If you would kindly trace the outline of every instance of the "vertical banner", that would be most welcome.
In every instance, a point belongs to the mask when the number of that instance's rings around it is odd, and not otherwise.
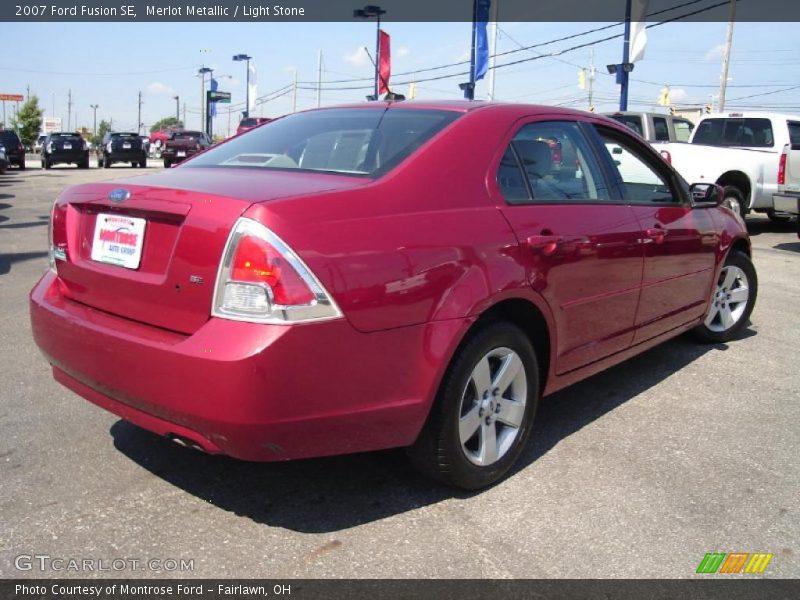
[[[217,113],[217,103],[214,101],[212,101],[209,108],[211,117],[216,117]],[[210,92],[216,92],[218,88],[218,82],[212,77],[210,84]]]
[[[254,62],[251,60],[248,67],[249,71],[249,85],[248,92],[249,104],[247,108],[248,114],[253,111],[254,111],[257,97],[257,74]]]
[[[491,0],[476,0],[476,26],[475,67],[474,80],[479,81],[486,75],[489,64],[489,48],[487,32],[487,25],[489,18],[491,4]]]
[[[385,94],[389,92],[389,82],[391,74],[390,36],[384,31],[380,29],[379,60],[379,94]]]
[[[634,63],[644,58],[647,41],[645,17],[648,6],[648,0],[632,0],[631,13],[630,46],[629,62]]]

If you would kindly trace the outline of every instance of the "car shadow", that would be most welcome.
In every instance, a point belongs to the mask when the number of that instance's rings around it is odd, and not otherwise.
[[[794,252],[800,253],[800,241],[796,241],[798,242],[776,244],[773,248],[776,249]]]
[[[764,218],[757,219],[748,219],[746,223],[749,235],[756,236],[765,233],[793,233],[797,231],[797,224],[794,219],[781,222],[777,222]]]
[[[0,225],[0,229],[17,229],[33,227],[47,226],[49,223],[49,221],[38,221],[36,222],[27,222],[15,223],[4,225]]]
[[[46,257],[48,256],[48,252],[23,252],[25,253],[4,254],[0,254],[0,275],[4,275],[10,272],[12,264],[29,260]],[[1,226],[7,228],[10,226]]]
[[[173,485],[220,508],[259,523],[304,533],[329,533],[389,517],[453,498],[467,498],[481,492],[470,493],[443,486],[424,478],[411,468],[402,450],[396,450],[278,463],[251,463],[220,456],[211,456],[183,447],[120,419],[109,429],[116,449],[140,466]],[[727,345],[704,345],[682,336],[544,399],[541,404],[531,440],[511,476],[528,466],[563,440],[663,380],[709,351],[727,349]],[[754,330],[746,330],[742,337],[755,336]]]

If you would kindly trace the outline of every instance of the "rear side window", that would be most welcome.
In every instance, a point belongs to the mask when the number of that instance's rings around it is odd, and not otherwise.
[[[800,122],[794,122],[791,121],[787,122],[789,131],[790,141],[791,144],[794,145],[800,144]]]
[[[654,133],[655,137],[655,141],[669,141],[669,131],[666,118],[662,117],[653,117]]]
[[[634,131],[641,136],[645,135],[644,134],[641,117],[633,115],[611,115],[611,118],[626,126],[630,129]]]
[[[700,121],[692,143],[716,146],[769,147],[774,147],[774,137],[771,123],[769,119],[759,118],[711,118]]]
[[[535,123],[523,126],[517,133],[503,155],[497,174],[498,185],[506,201],[510,204],[568,202],[595,202],[610,199],[605,179],[593,153],[577,123],[560,121]]]
[[[675,141],[680,142],[688,142],[692,131],[694,127],[692,123],[688,121],[677,119],[673,119],[673,125],[676,137]]]
[[[187,164],[185,168],[208,167],[239,167],[269,169],[294,169],[377,177],[389,171],[440,131],[460,116],[460,112],[432,109],[415,109],[392,106],[379,108],[330,109],[298,113],[272,121],[248,133],[215,147]]]

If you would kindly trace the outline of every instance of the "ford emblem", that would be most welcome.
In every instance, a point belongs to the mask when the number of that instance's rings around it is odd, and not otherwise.
[[[117,188],[112,190],[108,193],[107,197],[111,202],[120,203],[126,200],[130,197],[130,193],[127,189],[121,188]]]

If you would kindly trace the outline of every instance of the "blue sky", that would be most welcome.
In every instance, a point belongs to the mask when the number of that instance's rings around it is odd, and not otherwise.
[[[115,129],[136,128],[138,91],[143,91],[142,121],[147,125],[175,113],[175,94],[187,105],[187,127],[199,127],[200,81],[195,74],[201,65],[211,66],[220,77],[220,89],[232,92],[233,104],[244,102],[245,64],[231,61],[232,54],[249,53],[258,69],[259,96],[292,84],[295,68],[300,82],[316,81],[318,49],[323,51],[323,82],[371,76],[373,68],[361,49],[365,45],[374,50],[375,22],[328,23],[4,23],[5,47],[19,50],[0,56],[1,93],[25,93],[27,84],[40,99],[48,117],[53,111],[66,122],[68,90],[72,90],[77,125],[92,127],[92,104],[99,104],[97,120],[114,118]],[[649,29],[646,58],[636,64],[631,87],[631,108],[654,109],[662,85],[669,84],[675,104],[706,103],[718,89],[727,23],[690,23],[680,22]],[[727,105],[758,105],[800,113],[800,89],[771,93],[800,83],[800,40],[794,23],[736,23]],[[499,100],[587,107],[586,93],[577,87],[577,68],[589,65],[589,47],[550,58],[544,58],[497,70],[496,96]],[[410,71],[468,59],[470,23],[388,23],[383,27],[392,37],[393,73]],[[498,53],[603,26],[597,23],[501,23]],[[595,93],[597,110],[615,110],[619,89],[604,65],[621,61],[621,39],[593,45],[597,70]],[[464,77],[417,83],[418,98],[459,98],[458,84]],[[369,90],[322,91],[322,105],[363,100]],[[292,111],[292,92],[257,108],[255,115],[275,116]],[[618,28],[539,48],[537,52],[550,53],[622,31]],[[316,91],[299,88],[296,101],[298,110],[316,106]],[[214,130],[224,135],[228,129],[228,112],[223,105]],[[466,70],[462,67],[418,75],[415,79]],[[511,61],[535,56],[528,50],[505,57]],[[475,97],[486,98],[487,82],[479,82]],[[238,119],[235,110],[229,119],[233,130]]]

